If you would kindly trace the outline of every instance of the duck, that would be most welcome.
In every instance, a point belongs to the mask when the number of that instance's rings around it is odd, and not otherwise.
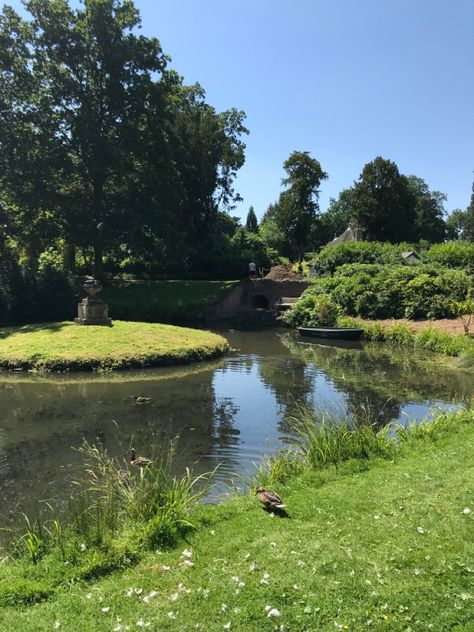
[[[280,510],[285,508],[285,504],[283,502],[281,498],[276,492],[271,490],[267,490],[259,485],[256,489],[255,493],[258,497],[261,503],[268,509],[273,509]]]
[[[150,403],[151,401],[151,397],[149,397],[133,395],[131,398],[132,399],[138,404],[143,404]]]
[[[153,462],[152,460],[142,456],[136,456],[136,452],[135,448],[130,448],[129,452],[128,452],[130,459],[130,465],[138,467],[145,467],[152,464]]]

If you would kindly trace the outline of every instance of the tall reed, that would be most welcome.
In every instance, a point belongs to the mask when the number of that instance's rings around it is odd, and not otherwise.
[[[312,409],[306,406],[300,406],[297,412],[291,419],[293,432],[296,436],[287,440],[300,453],[311,467],[318,469],[333,465],[337,466],[343,462],[352,459],[368,459],[376,457],[387,458],[393,458],[397,451],[397,446],[389,436],[390,426],[386,426],[378,430],[375,423],[362,423],[346,418],[337,420],[330,416]]]

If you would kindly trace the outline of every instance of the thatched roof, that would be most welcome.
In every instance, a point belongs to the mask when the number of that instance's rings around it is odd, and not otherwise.
[[[332,240],[332,241],[328,242],[327,246],[334,246],[338,245],[342,243],[353,241],[358,241],[356,233],[351,227],[348,227],[342,234]]]

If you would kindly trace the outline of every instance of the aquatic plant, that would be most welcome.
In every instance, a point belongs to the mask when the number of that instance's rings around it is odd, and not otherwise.
[[[359,423],[347,418],[337,419],[306,406],[300,406],[296,414],[291,418],[292,428],[295,438],[289,438],[288,442],[301,453],[305,461],[315,470],[333,465],[337,466],[343,462],[352,459],[393,458],[397,451],[397,446],[389,436],[390,425],[385,426],[381,429],[377,429],[375,423]]]

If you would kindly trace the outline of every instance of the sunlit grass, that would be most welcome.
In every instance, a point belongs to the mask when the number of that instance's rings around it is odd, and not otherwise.
[[[141,367],[183,363],[215,357],[228,350],[228,342],[222,337],[206,331],[166,325],[134,322],[114,321],[112,327],[92,326],[79,326],[69,322],[39,324],[4,328],[0,329],[0,366],[6,368],[30,368],[44,370],[70,370],[117,369],[129,367]]]

